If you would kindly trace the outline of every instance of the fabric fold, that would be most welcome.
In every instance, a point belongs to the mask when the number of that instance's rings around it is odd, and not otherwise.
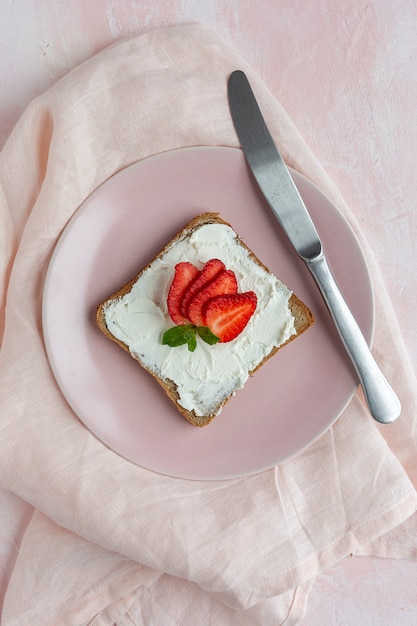
[[[309,589],[317,573],[350,553],[395,554],[396,536],[402,541],[398,556],[416,558],[416,408],[415,379],[407,359],[395,318],[374,259],[350,211],[284,111],[253,70],[212,32],[198,24],[167,28],[120,41],[77,67],[29,106],[0,155],[0,231],[5,242],[0,279],[5,288],[1,312],[5,322],[0,358],[0,483],[38,509],[26,533],[5,600],[4,623],[44,624],[45,610],[51,625],[63,607],[69,612],[68,623],[107,624],[124,614],[135,623],[158,623],[155,618],[165,614],[173,624],[185,605],[195,614],[195,624],[203,623],[204,610],[221,617],[224,624],[295,624],[302,615]],[[334,426],[302,454],[279,467],[254,476],[226,481],[188,481],[158,475],[124,460],[97,440],[71,411],[53,377],[45,350],[41,321],[43,284],[53,249],[67,222],[86,198],[108,178],[130,164],[167,150],[198,145],[239,146],[227,107],[226,87],[228,74],[239,67],[248,74],[272,132],[288,163],[312,180],[333,201],[352,226],[365,252],[374,286],[376,323],[373,350],[402,399],[403,413],[397,424],[380,428],[370,418],[358,393]],[[49,540],[59,556],[42,559],[42,551]],[[63,590],[66,566],[72,582]],[[31,577],[30,592],[21,602],[22,583],[28,590]],[[56,583],[47,580],[52,571]]]

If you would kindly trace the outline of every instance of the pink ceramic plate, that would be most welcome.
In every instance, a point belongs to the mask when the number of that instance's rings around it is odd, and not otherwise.
[[[44,293],[44,331],[49,359],[60,388],[79,419],[107,446],[138,465],[164,474],[193,479],[225,479],[255,473],[283,462],[301,451],[330,427],[350,400],[357,386],[355,375],[312,278],[292,249],[253,183],[240,150],[220,147],[195,147],[164,153],[132,165],[111,178],[86,200],[69,223],[59,241],[49,267]],[[96,305],[137,273],[189,219],[202,212],[215,210],[228,220],[257,256],[313,310],[316,321],[314,327],[267,362],[229,403],[211,425],[202,429],[191,426],[177,411],[154,380],[126,353],[103,336],[94,323]],[[371,340],[373,325],[373,298],[368,271],[356,238],[343,217],[315,186],[294,172],[294,178],[321,235],[333,272],[367,339]]]

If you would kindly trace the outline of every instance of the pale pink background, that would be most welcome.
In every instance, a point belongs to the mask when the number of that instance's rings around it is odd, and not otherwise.
[[[4,144],[25,106],[75,66],[120,37],[168,24],[197,21],[212,27],[256,69],[284,107],[355,213],[378,259],[394,304],[413,366],[417,371],[417,334],[415,320],[417,281],[417,218],[415,192],[417,137],[417,5],[415,0],[257,0],[253,2],[233,0],[91,0],[87,3],[83,0],[4,0],[0,6],[0,147]],[[343,625],[413,626],[417,621],[417,565],[412,563],[360,558],[352,558],[324,572],[315,583],[304,626]],[[3,591],[18,548],[20,537],[31,513],[30,509],[11,494],[0,492],[0,586]]]

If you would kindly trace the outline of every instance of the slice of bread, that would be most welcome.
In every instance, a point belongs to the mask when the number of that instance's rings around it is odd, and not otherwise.
[[[216,213],[203,213],[193,219],[165,245],[163,249],[133,278],[99,305],[97,309],[97,324],[106,337],[115,342],[132,356],[161,386],[179,411],[191,424],[201,427],[209,424],[235,392],[243,387],[247,379],[281,348],[307,330],[314,322],[313,314],[305,304],[271,273],[238,236],[229,224]],[[241,335],[229,343],[206,344],[198,338],[197,349],[191,353],[185,344],[175,348],[161,344],[164,331],[175,325],[169,315],[166,302],[176,263],[186,260],[202,267],[209,258],[223,258],[224,264],[238,275],[242,292],[252,288],[258,296],[257,309]],[[166,373],[164,369],[166,361],[171,369]],[[218,241],[219,233],[225,240]],[[268,312],[272,302],[275,308]],[[267,340],[264,333],[269,332]]]

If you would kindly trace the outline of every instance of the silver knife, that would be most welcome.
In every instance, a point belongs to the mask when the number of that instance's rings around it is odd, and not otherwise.
[[[306,207],[278,150],[269,132],[246,75],[239,70],[232,73],[228,82],[228,97],[231,116],[247,162],[259,187],[278,221],[300,257],[306,263],[318,286],[358,375],[371,414],[379,423],[388,424],[397,419],[401,412],[400,401],[381,371],[374,358],[362,333],[338,287],[328,265],[319,236]]]

